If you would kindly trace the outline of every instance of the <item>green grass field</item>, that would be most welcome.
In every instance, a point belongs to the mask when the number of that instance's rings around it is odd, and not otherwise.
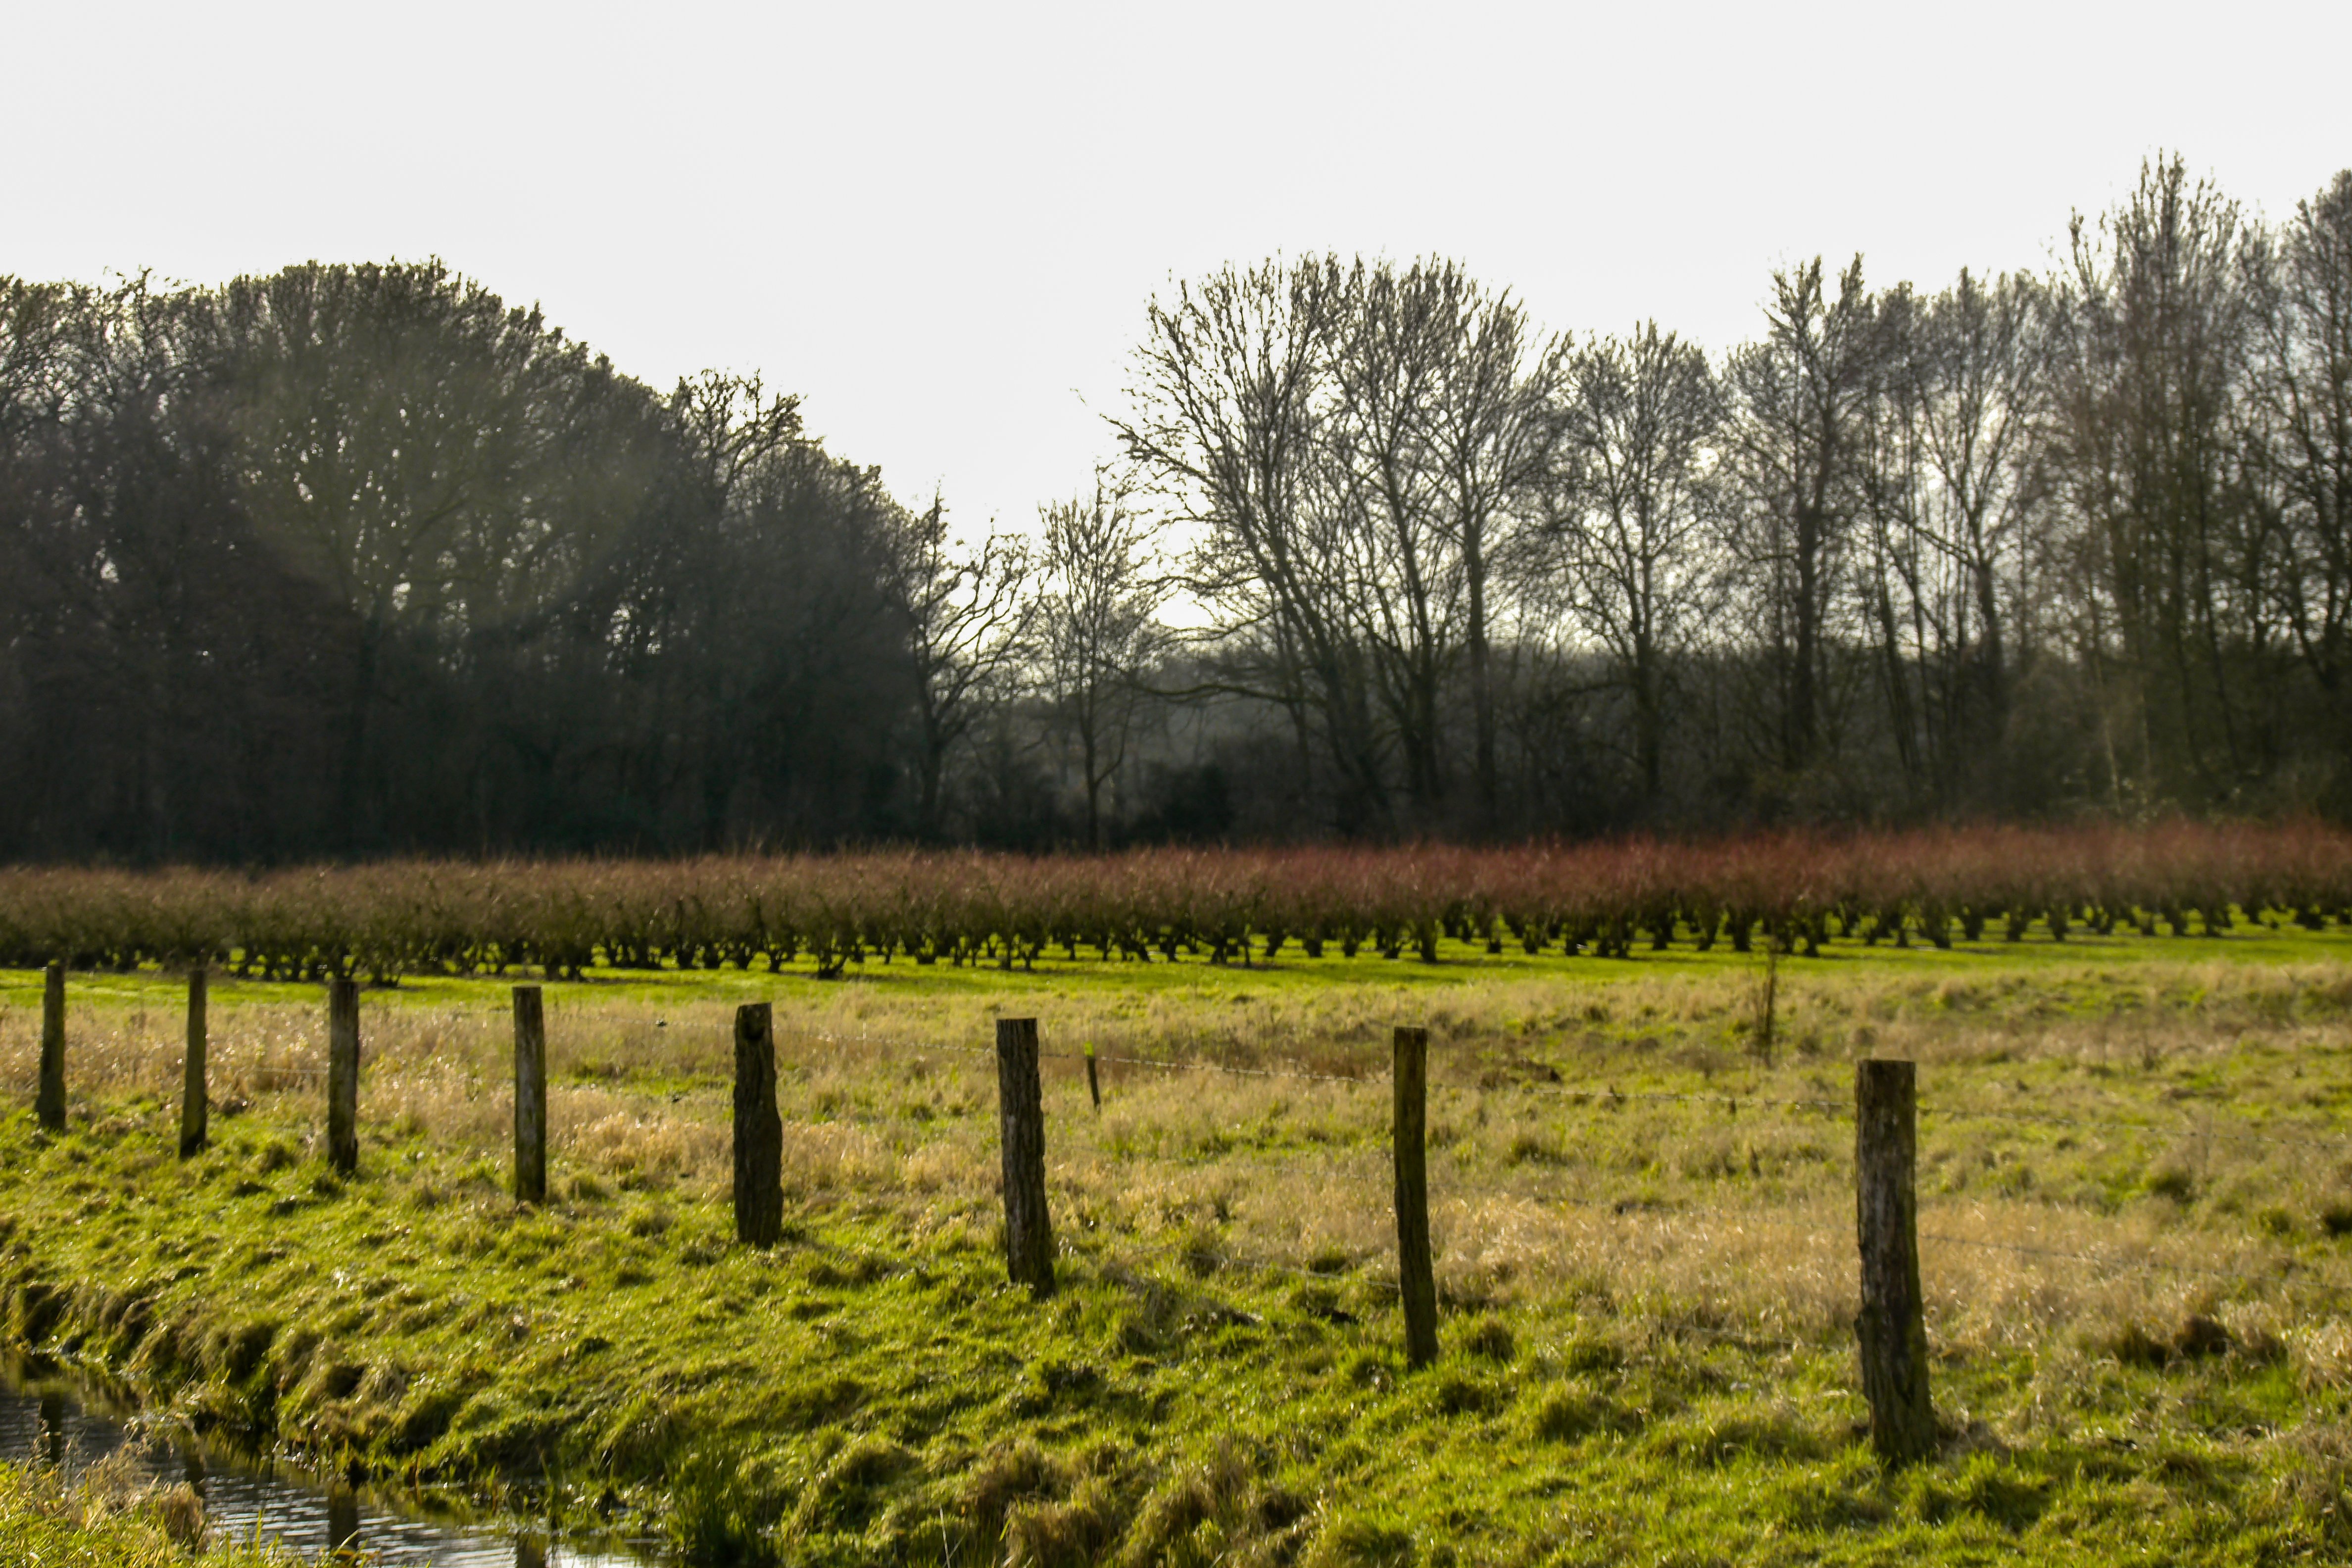
[[[20,1109],[0,1122],[0,1274],[5,1332],[198,1425],[409,1482],[453,1483],[599,1522],[652,1522],[705,1562],[2245,1563],[2352,1561],[2352,936],[2242,927],[2231,937],[1997,941],[1949,952],[1840,942],[1770,973],[1759,957],[1679,949],[1615,961],[1446,950],[1440,964],[1370,958],[982,969],[868,963],[842,978],[673,971],[548,985],[555,1191],[541,1208],[506,1196],[506,984],[428,978],[366,994],[361,1173],[337,1181],[318,1154],[324,1007],[317,987],[215,982],[215,1148],[174,1159],[180,982],[157,973],[74,977],[69,1132],[46,1138]],[[1920,1062],[1922,1242],[1942,1452],[1890,1474],[1858,1435],[1849,1061],[1875,1053]],[[1006,1287],[998,1248],[992,1016],[1037,1016],[1046,1047],[1048,1174],[1062,1289],[1043,1304]],[[1400,1022],[1432,1027],[1431,1187],[1443,1310],[1439,1364],[1403,1369],[1389,1205],[1387,1031]],[[753,998],[777,1005],[788,1234],[772,1253],[735,1246],[726,1203],[731,1008]],[[40,977],[0,973],[0,1091],[29,1104]],[[1097,1114],[1073,1054],[1089,1041],[1107,1058]]]

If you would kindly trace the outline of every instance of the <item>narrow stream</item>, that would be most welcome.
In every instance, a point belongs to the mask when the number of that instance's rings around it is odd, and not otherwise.
[[[185,1440],[141,1442],[124,1423],[104,1413],[73,1383],[0,1363],[0,1460],[47,1463],[63,1469],[69,1481],[86,1468],[129,1447],[139,1472],[166,1487],[185,1480],[203,1499],[211,1530],[221,1537],[274,1542],[303,1560],[332,1559],[392,1568],[649,1568],[663,1558],[649,1543],[574,1542],[526,1529],[467,1521],[461,1516],[426,1517],[415,1500],[343,1486],[297,1468]]]

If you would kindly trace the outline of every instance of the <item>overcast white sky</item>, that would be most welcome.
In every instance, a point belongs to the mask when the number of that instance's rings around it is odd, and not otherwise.
[[[1751,333],[1774,266],[1862,250],[1874,284],[2049,264],[2072,209],[2101,210],[2131,184],[2143,154],[2172,147],[2251,206],[2283,215],[2352,159],[2352,4],[1551,5],[1328,4],[995,5],[76,5],[0,3],[1,273],[86,279],[138,268],[203,282],[300,260],[441,257],[515,302],[527,301],[658,387],[703,366],[757,372],[803,396],[810,428],[914,500],[939,486],[960,521],[1024,523],[1111,452],[1097,411],[1116,406],[1149,296],[1180,278],[1284,251],[1451,256],[1521,296],[1549,328],[1617,331],[1647,315],[1718,349]]]

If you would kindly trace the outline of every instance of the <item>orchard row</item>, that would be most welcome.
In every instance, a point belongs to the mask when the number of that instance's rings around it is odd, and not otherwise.
[[[1638,946],[1814,951],[1830,940],[1936,944],[2133,929],[2145,935],[2221,934],[2242,920],[2290,920],[2315,930],[2352,919],[2352,836],[2315,824],[2213,826],[2181,823],[2151,827],[1996,828],[1832,837],[1781,835],[1696,843],[1640,840],[1511,847],[1141,851],[1092,858],[897,851],[644,861],[412,861],[268,871],[0,869],[0,964],[113,968],[205,962],[265,979],[539,971],[562,978],[592,969],[777,967],[803,958],[827,975],[865,959],[1025,965],[1037,958],[1235,961],[1286,954],[1439,958],[1445,939],[1504,950],[1624,956]]]

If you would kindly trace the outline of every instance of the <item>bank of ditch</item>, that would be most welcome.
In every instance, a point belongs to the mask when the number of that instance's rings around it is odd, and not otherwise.
[[[0,1461],[0,1561],[33,1568],[47,1563],[74,1568],[293,1568],[293,1559],[267,1544],[206,1537],[202,1510],[191,1495],[132,1484],[123,1469],[86,1474],[70,1482],[52,1468]]]

